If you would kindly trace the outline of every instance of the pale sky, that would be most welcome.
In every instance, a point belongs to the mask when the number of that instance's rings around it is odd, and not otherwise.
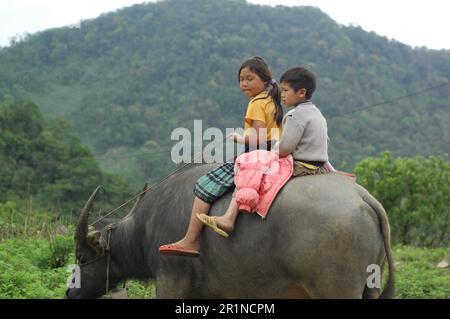
[[[310,5],[318,7],[338,23],[346,25],[358,25],[367,31],[373,31],[380,35],[399,41],[412,46],[425,46],[432,49],[450,49],[450,21],[448,17],[450,13],[450,1],[444,0],[326,0],[247,0],[251,3],[273,5],[280,4],[290,6]],[[40,31],[51,28],[75,24],[81,20],[93,18],[103,13],[111,11],[137,3],[150,2],[142,0],[0,0],[0,46],[7,46],[13,36]]]

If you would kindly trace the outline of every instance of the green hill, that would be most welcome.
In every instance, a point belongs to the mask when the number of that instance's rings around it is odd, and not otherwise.
[[[274,7],[251,5],[243,1],[215,0],[167,0],[154,3],[136,5],[82,22],[80,28],[58,28],[31,35],[7,48],[0,49],[0,101],[8,102],[25,98],[34,100],[46,117],[63,117],[71,123],[83,142],[91,146],[103,168],[119,172],[129,181],[141,187],[142,181],[160,177],[174,167],[170,160],[170,148],[175,142],[170,140],[170,132],[177,127],[192,127],[194,119],[203,119],[203,127],[242,127],[247,100],[239,91],[236,73],[242,61],[253,54],[267,58],[277,78],[287,68],[296,65],[306,66],[318,75],[318,88],[313,99],[328,119],[332,162],[338,167],[350,170],[358,160],[389,150],[396,156],[428,155],[446,153],[450,148],[450,51],[413,48],[355,27],[343,27],[315,7]]]

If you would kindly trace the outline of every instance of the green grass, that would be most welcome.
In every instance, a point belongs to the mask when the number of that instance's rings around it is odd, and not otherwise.
[[[154,299],[156,290],[153,281],[149,281],[148,283],[144,283],[135,281],[129,281],[127,286],[128,288],[128,295],[130,299]]]
[[[52,268],[49,261],[52,255],[51,243],[47,240],[43,239],[24,240],[20,239],[13,239],[0,243],[0,299],[50,299],[59,298],[64,295],[66,278],[70,275],[66,271],[66,267]]]
[[[446,260],[449,254],[449,248],[437,248],[433,249],[412,247],[408,246],[396,246],[393,251],[396,264],[396,298],[404,299],[405,298],[429,298],[433,299],[438,298],[450,299],[450,268],[437,268],[437,264],[441,261]]]

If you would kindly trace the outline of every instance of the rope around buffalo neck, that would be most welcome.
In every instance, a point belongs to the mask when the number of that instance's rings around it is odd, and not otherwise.
[[[107,294],[109,290],[109,283],[110,265],[111,256],[110,249],[110,242],[112,230],[117,226],[114,224],[110,225],[108,225],[108,234],[107,249],[107,260],[106,277],[105,294]]]

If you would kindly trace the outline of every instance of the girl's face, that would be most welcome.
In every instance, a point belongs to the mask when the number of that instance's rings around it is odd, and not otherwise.
[[[254,97],[262,92],[266,89],[266,84],[259,76],[259,75],[250,70],[248,67],[244,67],[240,72],[240,89],[246,96],[250,97]]]
[[[297,91],[295,91],[289,83],[283,82],[280,84],[281,90],[281,98],[282,102],[286,107],[290,107],[297,106],[297,105],[306,101],[306,89],[302,88]]]

